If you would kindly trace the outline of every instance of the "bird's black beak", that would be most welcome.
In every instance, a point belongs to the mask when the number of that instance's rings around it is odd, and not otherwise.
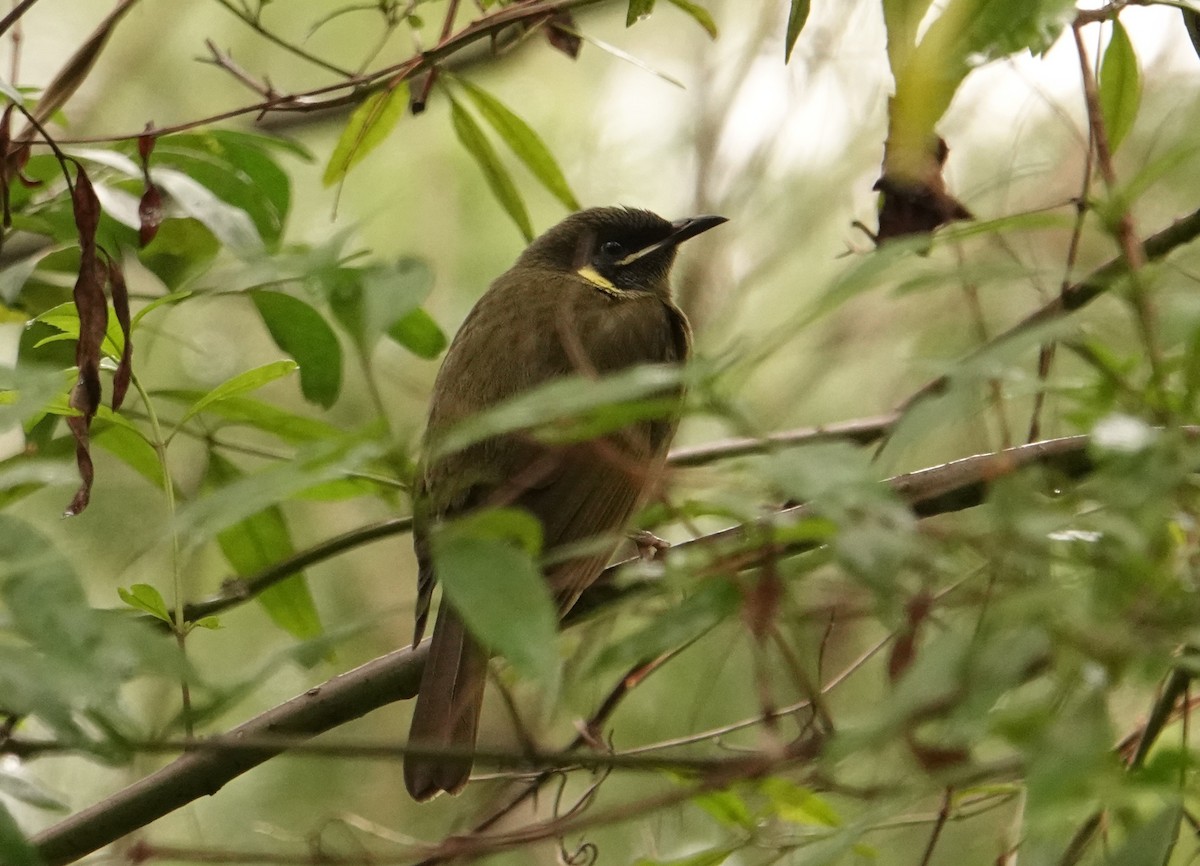
[[[616,263],[620,266],[628,265],[650,254],[666,248],[673,247],[708,230],[728,221],[726,217],[714,215],[704,215],[675,221],[672,225],[673,231],[665,238],[639,250],[634,251]]]

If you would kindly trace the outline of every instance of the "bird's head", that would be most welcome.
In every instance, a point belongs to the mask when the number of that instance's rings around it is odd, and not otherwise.
[[[587,209],[572,215],[536,239],[519,258],[518,266],[544,268],[577,274],[604,291],[617,295],[627,292],[649,292],[665,296],[669,293],[669,274],[680,243],[726,221],[721,216],[701,216],[671,222],[647,210],[612,207]]]

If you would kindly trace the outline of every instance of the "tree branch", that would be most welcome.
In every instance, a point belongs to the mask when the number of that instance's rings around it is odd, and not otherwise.
[[[33,841],[49,866],[71,862],[118,839],[200,797],[214,794],[227,782],[286,750],[284,742],[241,750],[196,751],[183,756],[149,776],[38,834]],[[325,682],[231,730],[226,738],[283,737],[308,738],[330,730],[382,706],[415,696],[427,650],[427,643],[417,648],[398,650]],[[1088,436],[1077,436],[1025,445],[1000,452],[975,456],[896,477],[885,482],[919,517],[965,509],[981,503],[993,481],[1034,464],[1050,467],[1071,478],[1086,474],[1093,464],[1086,450]],[[611,605],[647,588],[645,583],[616,589],[604,578],[586,592],[564,621],[569,626],[600,607]],[[748,526],[738,525],[679,544],[664,553],[669,556],[688,548],[742,542],[755,536]],[[765,558],[812,549],[816,543],[766,544],[742,553],[731,563],[738,568],[751,568]],[[808,506],[801,505],[778,512],[771,520],[795,520],[809,513]],[[607,579],[626,563],[617,563],[604,571]],[[1200,428],[1185,428],[1190,435],[1200,435]]]

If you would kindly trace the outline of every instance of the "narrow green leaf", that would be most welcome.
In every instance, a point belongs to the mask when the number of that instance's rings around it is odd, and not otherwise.
[[[580,206],[553,155],[538,134],[523,120],[490,94],[466,80],[458,81],[482,116],[492,127],[513,152],[551,193],[570,210],[579,210]]]
[[[507,658],[518,672],[541,682],[550,692],[557,686],[560,664],[556,647],[557,609],[528,545],[532,542],[531,529],[541,536],[535,519],[507,509],[487,511],[440,527],[432,536],[432,548],[438,576],[447,597],[480,642]]]
[[[163,490],[162,464],[159,459],[158,453],[142,434],[120,415],[113,415],[110,410],[106,413],[108,422],[92,434],[91,441],[96,445],[111,453],[143,477],[158,490]],[[119,417],[122,421],[110,421]]]
[[[271,434],[287,442],[298,444],[337,439],[342,437],[342,430],[328,422],[295,414],[247,396],[231,396],[208,406],[206,412],[231,424],[252,427]],[[164,390],[153,392],[157,395],[191,404],[202,398],[205,393],[192,390]]]
[[[4,803],[0,801],[0,861],[7,866],[44,866],[44,862],[35,849],[27,840]]]
[[[387,331],[389,337],[421,358],[428,359],[436,358],[447,346],[447,337],[429,314],[423,308],[416,308],[396,321]]]
[[[629,0],[627,11],[626,26],[630,27],[638,21],[649,16],[653,10],[656,0]]]
[[[0,792],[29,805],[45,810],[65,813],[69,811],[67,804],[60,798],[54,795],[38,784],[22,775],[0,769]]]
[[[651,661],[665,652],[681,647],[710,630],[736,611],[740,602],[740,596],[735,586],[727,580],[713,578],[680,604],[665,612],[646,627],[609,646],[596,657],[592,670],[628,669],[634,665]]]
[[[703,793],[693,797],[693,802],[707,812],[720,823],[726,826],[748,830],[755,829],[757,822],[743,797],[733,789]]]
[[[719,32],[714,19],[708,10],[691,0],[668,0],[674,5],[693,18],[707,33],[713,39],[718,38]]]
[[[677,859],[665,860],[643,858],[636,861],[634,866],[721,866],[737,850],[737,846],[723,846],[703,851]]]
[[[527,241],[533,241],[533,230],[527,210],[513,181],[475,120],[467,113],[457,101],[451,98],[452,124],[459,141],[475,160],[483,172],[489,187],[500,204],[512,219]]]
[[[295,550],[282,509],[277,505],[272,505],[217,533],[217,541],[226,559],[239,576],[248,576],[294,554]],[[256,598],[275,624],[297,638],[307,639],[323,635],[323,628],[305,574],[300,571],[260,593]],[[210,457],[208,483],[221,488],[231,482],[245,477],[237,467],[217,454]]]
[[[299,367],[294,360],[281,360],[248,370],[236,375],[207,393],[187,410],[179,422],[179,427],[188,420],[219,401],[251,391],[294,372]]]
[[[1177,802],[1169,804],[1130,834],[1121,848],[1106,858],[1105,863],[1114,866],[1165,866],[1170,862],[1179,834],[1184,812],[1181,804]]]
[[[596,411],[601,411],[621,403],[644,400],[678,388],[684,380],[684,370],[664,365],[650,365],[637,367],[597,380],[582,376],[573,376],[549,382],[477,414],[452,427],[435,445],[434,454],[452,453],[491,436],[527,429]]]
[[[371,95],[353,112],[334,149],[322,178],[324,186],[328,187],[344,179],[349,170],[385,139],[398,122],[408,104],[409,90],[407,82],[402,82],[392,89],[381,91]]]
[[[1101,64],[1098,83],[1101,112],[1107,134],[1110,152],[1115,153],[1134,123],[1139,109],[1142,87],[1136,53],[1125,29],[1118,19],[1113,19],[1112,24],[1112,33]]]
[[[810,11],[810,0],[791,0],[786,30],[785,49],[785,63],[789,62],[795,44],[808,18]]]
[[[342,382],[342,356],[340,344],[331,327],[316,309],[299,299],[287,294],[271,291],[253,291],[251,297],[275,344],[299,364],[301,391],[306,400],[328,409],[337,401]]]
[[[131,328],[136,329],[140,323],[147,315],[163,306],[176,304],[192,296],[193,292],[189,290],[181,290],[156,298],[138,311],[133,317],[131,323]]]
[[[121,600],[130,607],[147,613],[162,621],[170,623],[172,619],[162,596],[156,588],[148,584],[134,584],[128,590],[118,586],[117,592]]]

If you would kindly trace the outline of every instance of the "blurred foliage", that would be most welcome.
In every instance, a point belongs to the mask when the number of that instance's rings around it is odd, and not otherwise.
[[[698,328],[699,358],[684,371],[653,368],[553,382],[461,424],[435,447],[460,449],[503,431],[573,442],[673,409],[656,395],[682,381],[688,389],[680,444],[750,438],[678,471],[637,524],[682,544],[658,560],[629,562],[555,641],[553,604],[540,580],[541,528],[522,512],[493,509],[438,529],[432,542],[448,594],[473,612],[467,622],[502,654],[480,748],[507,756],[591,749],[591,764],[535,777],[542,796],[511,816],[526,841],[468,831],[533,779],[498,768],[457,800],[419,807],[406,801],[399,778],[399,710],[330,734],[331,755],[284,754],[217,796],[141,831],[131,859],[161,861],[411,862],[455,831],[476,860],[658,864],[1186,864],[1199,852],[1195,738],[1189,722],[1200,618],[1200,305],[1196,301],[1197,14],[1185,2],[1078,8],[1066,0],[896,0],[737,2],[316,2],[301,13],[264,0],[214,0],[212,15],[116,2],[105,19],[64,24],[46,0],[21,18],[25,37],[54,47],[13,61],[2,124],[4,223],[0,267],[0,411],[0,750],[0,862],[42,863],[33,836],[159,767],[161,741],[219,732],[404,643],[412,625],[413,559],[385,518],[406,515],[426,393],[455,322],[525,240],[583,204],[624,200],[669,214],[721,211],[732,223],[682,260],[679,298]],[[883,479],[1014,445],[1038,437],[1086,434],[1081,471],[1009,453],[947,489],[908,496],[931,476],[917,472],[890,488]],[[786,427],[870,417],[870,435],[786,434]],[[894,229],[877,249],[849,223],[887,215]],[[978,506],[921,506],[967,488],[987,492]],[[396,761],[353,757],[361,742],[395,745]],[[207,51],[204,87],[187,58]]]

